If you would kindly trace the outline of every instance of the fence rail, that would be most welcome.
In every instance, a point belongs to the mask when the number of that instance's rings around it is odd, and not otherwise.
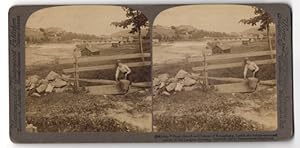
[[[223,60],[236,58],[240,58],[251,57],[260,56],[275,55],[276,53],[275,49],[274,51],[260,51],[244,53],[232,54],[224,54],[218,55],[206,56],[206,61]],[[199,56],[197,57],[192,57],[187,60],[190,62],[203,62],[204,60],[204,56]]]
[[[98,70],[113,69],[115,68],[115,64],[108,64],[110,65],[106,65],[92,66],[82,67],[78,67],[77,72],[95,71]],[[150,61],[146,61],[144,62],[139,62],[127,63],[125,64],[129,66],[130,67],[134,67],[149,66],[151,65],[151,62]],[[75,69],[73,68],[69,68],[67,69],[63,69],[63,72],[66,73],[74,73],[75,71]]]
[[[130,59],[140,58],[145,57],[143,58],[151,57],[151,53],[145,53],[143,54],[139,53],[135,53],[133,54],[118,55],[110,56],[97,56],[83,57],[79,57],[77,62],[80,63],[96,62],[112,60]],[[73,64],[74,62],[74,58],[64,58],[66,59],[61,59],[59,60],[59,64]]]
[[[203,56],[196,57],[192,57],[187,59],[188,62],[193,63],[200,62],[199,65],[201,62],[201,66],[198,66],[192,67],[193,72],[194,71],[199,71],[203,72],[205,83],[206,88],[207,88],[209,76],[208,77],[208,73],[210,70],[223,69],[228,68],[243,67],[243,61],[238,62],[230,61],[234,59],[236,59],[235,60],[247,57],[251,57],[268,56],[268,58],[261,60],[251,60],[254,62],[258,65],[272,64],[276,63],[276,59],[273,58],[273,55],[276,55],[276,51],[257,51],[255,52],[242,53],[234,54],[223,54],[219,55],[207,56],[205,52],[203,52]],[[207,63],[210,61],[216,61],[212,63]]]
[[[206,69],[208,70],[212,70],[221,69],[227,68],[242,67],[243,65],[243,63],[241,62],[236,62],[234,63],[219,64],[213,65],[208,65]],[[253,63],[254,61],[257,65],[272,64],[276,63],[276,60],[274,59],[268,59],[266,60],[254,60]],[[192,70],[197,71],[203,71],[205,67],[203,66],[199,66],[197,67],[193,67]]]

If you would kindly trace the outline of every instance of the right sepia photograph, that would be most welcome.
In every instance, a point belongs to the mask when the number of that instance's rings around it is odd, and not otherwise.
[[[172,7],[161,12],[155,19],[153,23],[152,36],[153,50],[152,48],[153,68],[152,72],[153,96],[153,132],[204,132],[227,131],[237,132],[240,131],[275,131],[277,128],[277,100],[276,77],[276,48],[275,44],[276,38],[275,24],[270,14],[260,7],[245,5],[186,5],[184,6]]]

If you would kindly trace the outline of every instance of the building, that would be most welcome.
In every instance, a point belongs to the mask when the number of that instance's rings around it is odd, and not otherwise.
[[[215,46],[210,49],[212,49],[212,53],[215,54],[230,53],[231,51],[231,46],[230,46],[226,44],[219,44],[215,45]]]
[[[120,43],[122,42],[118,41],[112,41],[111,44],[112,47],[116,47],[115,48],[120,46],[121,44]]]
[[[81,45],[77,45],[76,47],[80,49],[81,55],[82,56],[88,56],[99,55],[100,53],[100,49],[97,45],[83,44]]]

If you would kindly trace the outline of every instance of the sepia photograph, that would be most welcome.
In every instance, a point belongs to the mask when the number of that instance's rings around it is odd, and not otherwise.
[[[218,132],[227,131],[232,132],[247,131],[275,131],[277,128],[277,96],[275,63],[276,65],[275,32],[275,24],[270,14],[260,7],[244,5],[186,5],[167,9],[158,14],[153,23],[152,37],[153,49],[152,80],[153,88],[153,132]]]
[[[148,19],[141,11],[126,7],[93,5],[94,6],[75,5],[77,6],[61,6],[45,8],[35,11],[27,20],[25,31],[25,47],[26,84],[25,113],[26,131],[31,133],[42,132],[152,132],[152,79],[151,75],[152,67],[152,59],[151,44]]]

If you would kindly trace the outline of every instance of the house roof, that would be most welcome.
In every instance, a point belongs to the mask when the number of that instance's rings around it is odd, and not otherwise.
[[[231,49],[231,46],[226,44],[217,44],[216,47],[218,47],[222,50],[226,50]]]

